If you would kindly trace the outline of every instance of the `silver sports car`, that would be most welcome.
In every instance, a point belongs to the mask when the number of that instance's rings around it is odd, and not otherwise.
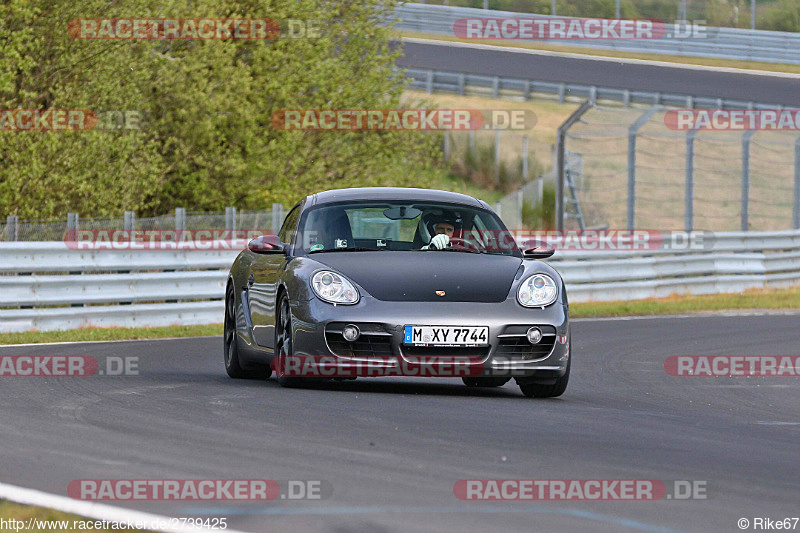
[[[365,188],[326,191],[307,196],[290,210],[278,235],[266,235],[254,239],[232,264],[226,290],[224,330],[224,362],[230,377],[269,377],[274,370],[282,386],[297,386],[316,380],[395,375],[461,377],[467,386],[501,386],[513,378],[528,397],[551,397],[563,394],[569,379],[571,357],[568,304],[564,283],[556,271],[540,260],[551,256],[554,250],[531,247],[521,250],[498,216],[485,202],[462,194],[427,189]]]

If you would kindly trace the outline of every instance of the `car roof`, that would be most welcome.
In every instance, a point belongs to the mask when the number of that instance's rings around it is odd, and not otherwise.
[[[419,188],[379,187],[367,187],[363,188],[351,188],[331,190],[315,193],[307,197],[306,207],[349,201],[417,201],[455,203],[474,207],[483,208],[488,207],[485,203],[473,197],[464,194],[440,190]]]

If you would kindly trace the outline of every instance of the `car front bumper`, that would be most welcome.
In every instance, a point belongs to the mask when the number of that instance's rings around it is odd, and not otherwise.
[[[544,308],[527,308],[519,305],[513,296],[500,303],[439,302],[384,302],[365,295],[357,305],[332,305],[317,299],[291,302],[294,356],[321,356],[342,366],[364,365],[407,368],[422,361],[429,367],[439,365],[446,371],[449,356],[468,358],[471,376],[504,376],[526,379],[554,379],[565,374],[570,355],[570,342],[568,310],[560,301]],[[432,326],[487,326],[489,330],[489,347],[473,348],[438,348],[411,347],[404,344],[404,329],[405,325]],[[341,335],[341,327],[347,324],[355,324],[361,332],[360,343],[347,343]],[[538,326],[545,334],[539,346],[528,343],[525,334],[531,326]]]

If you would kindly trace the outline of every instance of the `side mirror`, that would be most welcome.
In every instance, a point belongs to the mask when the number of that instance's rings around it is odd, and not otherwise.
[[[254,253],[261,254],[275,254],[284,253],[286,247],[279,239],[277,235],[262,235],[251,240],[248,244],[248,250]]]
[[[545,259],[553,256],[556,250],[553,248],[546,245],[541,245],[541,243],[537,241],[528,241],[526,244],[527,248],[523,250],[523,259]]]

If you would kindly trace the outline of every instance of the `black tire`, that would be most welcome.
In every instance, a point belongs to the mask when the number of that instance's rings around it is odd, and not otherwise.
[[[502,386],[508,382],[511,378],[497,377],[462,377],[463,384],[469,387],[498,387]]]
[[[566,371],[564,375],[556,379],[555,383],[547,385],[532,383],[519,385],[522,392],[526,397],[544,398],[557,397],[563,394],[567,387],[569,379],[572,356],[570,355],[567,366]]]
[[[242,365],[239,357],[238,340],[236,333],[235,298],[233,284],[229,284],[226,292],[224,326],[224,332],[223,336],[224,346],[224,352],[223,352],[225,368],[229,377],[239,379],[267,379],[271,374],[271,370],[261,367],[248,367]]]
[[[290,308],[288,296],[284,293],[281,297],[276,308],[275,343],[275,357],[284,357],[291,356],[293,347],[291,308]],[[303,386],[307,384],[309,380],[305,378],[292,376],[284,376],[276,373],[278,383],[283,387],[290,388],[294,388]]]

